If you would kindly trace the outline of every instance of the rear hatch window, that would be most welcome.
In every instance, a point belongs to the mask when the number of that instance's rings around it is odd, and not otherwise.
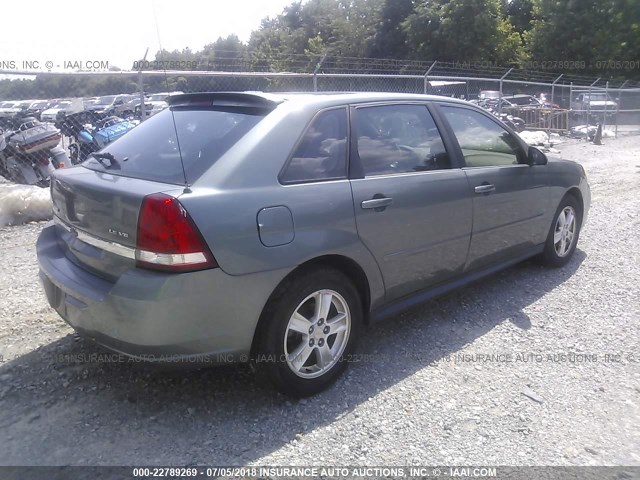
[[[269,113],[267,109],[248,107],[221,107],[176,106],[168,108],[146,120],[121,138],[102,149],[100,158],[90,156],[82,165],[87,168],[99,171],[106,171],[110,174],[174,184],[185,184],[185,177],[189,184],[194,182]],[[184,173],[181,161],[181,156],[184,164]]]

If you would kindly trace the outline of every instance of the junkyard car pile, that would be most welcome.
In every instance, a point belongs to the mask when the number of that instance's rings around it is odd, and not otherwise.
[[[527,94],[502,94],[498,91],[482,90],[476,99],[472,99],[471,102],[487,110],[511,128],[519,132],[524,131],[528,126],[535,129],[559,127],[563,130],[569,131],[569,117],[573,125],[582,123],[589,124],[608,123],[612,122],[617,113],[618,103],[605,92],[575,91],[573,97],[563,102],[564,107],[550,100],[547,94],[541,93],[536,96]],[[549,118],[563,111],[566,115],[566,122],[553,125]]]

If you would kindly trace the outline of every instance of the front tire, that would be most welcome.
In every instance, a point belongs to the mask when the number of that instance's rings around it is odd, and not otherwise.
[[[541,263],[546,266],[557,268],[566,265],[570,260],[575,252],[581,228],[582,220],[582,211],[576,198],[572,195],[566,195],[561,202],[556,212],[546,241],[544,250],[540,258]]]
[[[261,319],[253,361],[259,375],[263,375],[283,394],[299,398],[313,395],[329,387],[341,374],[347,366],[347,357],[353,353],[363,318],[361,298],[353,283],[342,273],[334,269],[323,268],[302,273],[284,282],[273,295]]]

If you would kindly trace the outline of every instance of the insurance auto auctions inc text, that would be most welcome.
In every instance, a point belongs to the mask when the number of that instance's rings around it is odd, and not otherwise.
[[[490,467],[259,467],[255,473],[258,478],[271,477],[295,477],[318,478],[343,478],[348,477],[375,478],[384,477],[388,478],[443,477],[457,478],[461,477],[476,478],[497,478],[497,469]]]

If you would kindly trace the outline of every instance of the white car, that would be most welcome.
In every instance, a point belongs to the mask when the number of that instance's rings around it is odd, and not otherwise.
[[[12,117],[20,112],[21,112],[20,101],[5,101],[0,103],[0,118],[8,118]]]
[[[154,115],[165,109],[168,105],[167,100],[170,96],[183,94],[185,92],[177,91],[172,92],[164,92],[160,93],[152,94],[145,100],[144,113],[145,118],[149,118]]]
[[[597,92],[590,93],[580,93],[571,103],[571,109],[574,110],[574,116],[587,115],[597,118],[602,116],[611,117],[616,114],[618,107],[618,103],[611,98],[607,93]]]
[[[66,114],[73,113],[84,110],[84,105],[82,99],[75,100],[66,100],[60,101],[51,108],[44,110],[41,114],[41,122],[49,122],[56,123],[58,116],[61,112]]]
[[[29,114],[37,118],[40,118],[40,114],[45,110],[49,108],[52,104],[52,102],[45,100],[33,100],[30,104],[27,110]]]

